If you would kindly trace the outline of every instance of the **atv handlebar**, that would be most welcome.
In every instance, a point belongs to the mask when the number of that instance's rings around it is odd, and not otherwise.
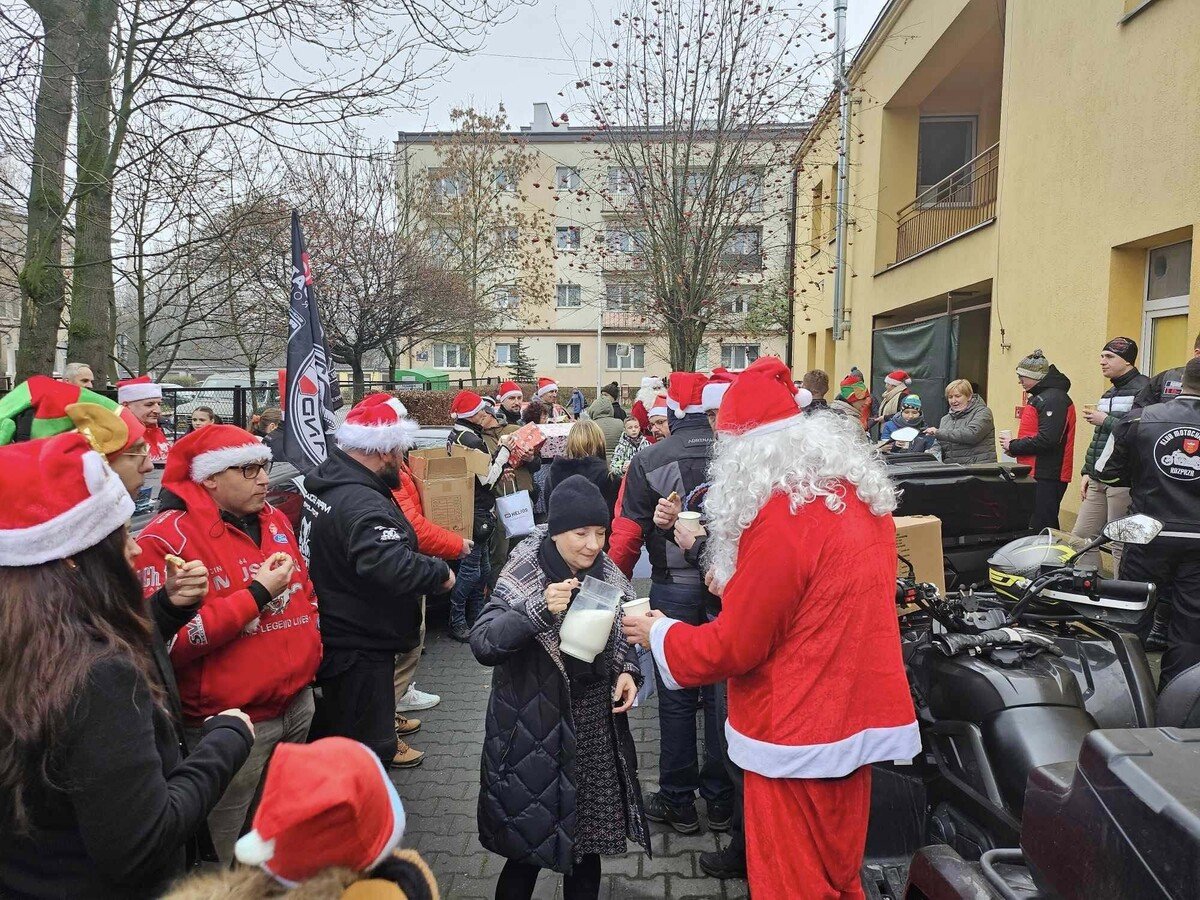
[[[934,636],[933,641],[938,650],[947,656],[955,656],[970,650],[1008,646],[1031,645],[1043,650],[1060,653],[1053,639],[1048,636],[1024,629],[1008,627],[993,629],[976,634],[952,633],[941,634]]]
[[[1153,603],[1156,597],[1156,587],[1154,583],[1113,579],[1099,579],[1096,584],[1097,592],[1103,596],[1122,601]]]

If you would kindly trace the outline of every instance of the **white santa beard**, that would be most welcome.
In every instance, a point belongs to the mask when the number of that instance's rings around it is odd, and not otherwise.
[[[789,494],[792,511],[821,497],[829,509],[839,513],[844,506],[844,484],[854,484],[858,496],[876,516],[891,512],[897,506],[897,494],[877,449],[863,441],[857,424],[833,413],[820,411],[804,416],[795,426],[773,433],[742,436],[720,435],[709,470],[711,485],[705,499],[708,538],[705,551],[706,563],[720,585],[726,584],[735,571],[740,536],[753,522],[762,508],[776,491]]]
[[[654,388],[643,388],[638,390],[635,396],[635,400],[640,401],[647,411],[653,407],[655,400],[664,393]]]

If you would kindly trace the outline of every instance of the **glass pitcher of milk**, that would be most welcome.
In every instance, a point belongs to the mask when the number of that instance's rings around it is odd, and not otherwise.
[[[622,591],[619,586],[608,584],[591,576],[587,576],[567,611],[560,627],[560,648],[562,652],[582,661],[590,663],[608,644],[614,620],[620,605]]]

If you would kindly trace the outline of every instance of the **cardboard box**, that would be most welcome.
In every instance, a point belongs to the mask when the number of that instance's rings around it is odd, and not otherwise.
[[[945,592],[941,520],[934,516],[905,516],[894,518],[897,532],[897,553],[913,564],[917,581],[935,584],[941,593]],[[903,564],[898,562],[898,575],[903,576],[908,571]]]
[[[409,452],[409,461],[418,489],[424,515],[431,521],[456,533],[466,539],[473,539],[473,525],[474,496],[476,477],[467,467],[467,458],[461,455],[447,455],[444,449],[434,448],[425,450],[414,450]],[[464,448],[456,448],[482,456],[487,456]]]
[[[455,444],[450,446],[451,458],[464,460],[467,470],[481,479],[486,479],[492,463],[491,456],[481,451]]]

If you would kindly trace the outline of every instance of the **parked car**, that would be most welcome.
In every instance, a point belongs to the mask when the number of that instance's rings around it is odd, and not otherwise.
[[[199,386],[189,392],[186,401],[175,403],[170,415],[179,434],[186,433],[192,413],[199,407],[209,407],[227,423],[233,423],[235,416],[235,387],[250,388],[250,378],[248,373],[225,373],[207,376]],[[278,406],[280,402],[277,377],[273,369],[267,374],[256,374],[252,397],[247,397],[246,410],[247,417],[254,411],[270,406]],[[163,399],[169,399],[168,393]]]

